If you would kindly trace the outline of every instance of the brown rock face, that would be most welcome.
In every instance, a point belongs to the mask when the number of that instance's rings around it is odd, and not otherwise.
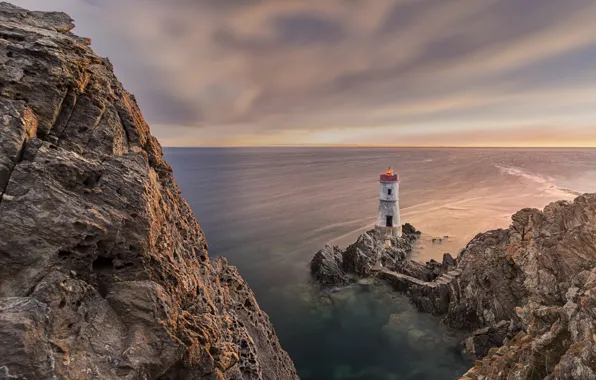
[[[457,258],[457,271],[461,272],[448,284],[434,288],[415,286],[410,288],[412,300],[422,309],[443,316],[446,323],[459,328],[485,328],[476,332],[466,343],[482,355],[489,353],[462,379],[550,379],[596,379],[596,194],[587,194],[577,198],[571,203],[562,201],[551,204],[543,210],[525,209],[515,214],[510,228],[479,234]],[[504,328],[509,328],[509,333],[505,334]],[[503,340],[504,334],[510,337]]]
[[[235,269],[221,259],[209,260],[204,235],[173,179],[170,166],[163,160],[160,144],[152,137],[133,96],[126,92],[114,76],[110,62],[93,54],[88,40],[71,35],[72,22],[66,14],[32,12],[0,2],[0,378],[41,379],[297,379],[293,364],[281,347],[266,314],[260,310],[251,291]]]

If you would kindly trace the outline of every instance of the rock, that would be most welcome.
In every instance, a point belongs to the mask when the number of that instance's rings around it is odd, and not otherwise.
[[[354,244],[350,245],[343,253],[343,266],[345,271],[357,274],[364,277],[370,275],[372,267],[378,264],[385,268],[395,268],[401,265],[406,259],[407,254],[413,249],[413,240],[408,237],[388,237],[381,231],[374,229],[361,235]]]
[[[596,194],[585,194],[570,202],[561,201],[550,204],[544,210],[524,209],[512,216],[512,225],[508,229],[491,231],[476,236],[458,257],[455,270],[460,273],[449,287],[409,289],[414,301],[426,305],[428,311],[441,316],[448,325],[459,328],[471,327],[479,329],[467,341],[468,351],[478,356],[486,354],[464,378],[489,379],[596,379],[596,346],[594,342],[595,324],[593,288],[596,284]]]
[[[467,354],[479,358],[484,357],[461,379],[596,379],[596,355],[594,302],[591,289],[596,285],[596,194],[585,194],[575,199],[572,203],[563,201],[548,205],[544,210],[524,209],[512,216],[511,228],[492,231],[477,235],[459,255],[457,259],[445,255],[440,265],[433,261],[426,264],[426,269],[440,270],[441,274],[432,281],[420,281],[425,272],[410,271],[406,276],[404,269],[393,274],[383,273],[383,277],[394,283],[396,289],[406,291],[418,309],[442,317],[444,322],[453,328],[475,330],[465,342]]]
[[[384,243],[384,238],[374,231],[369,231],[343,253],[343,270],[365,277],[375,274],[392,285],[397,291],[404,291],[419,310],[441,317],[444,323],[455,329],[468,331],[472,333],[464,342],[468,355],[481,359],[462,379],[494,380],[519,379],[529,380],[538,379],[596,379],[596,330],[595,326],[596,292],[596,194],[585,194],[570,202],[562,201],[549,204],[544,210],[524,209],[513,215],[511,227],[478,234],[455,259],[449,254],[444,255],[441,263],[433,260],[423,264],[406,259],[406,253],[413,242],[407,237],[391,240],[389,249]],[[383,328],[392,331],[391,323]],[[412,342],[420,341],[412,334]],[[377,268],[375,262],[384,264]]]
[[[314,278],[320,283],[325,286],[343,286],[348,284],[349,280],[342,267],[342,252],[339,247],[326,245],[326,246],[315,254],[310,264],[311,272]]]
[[[511,228],[479,233],[454,260],[449,254],[444,256],[441,265],[434,261],[426,262],[425,269],[441,273],[431,281],[423,277],[428,272],[411,270],[412,265],[405,265],[394,273],[380,273],[399,290],[406,291],[418,309],[441,317],[446,324],[454,328],[475,330],[464,343],[468,354],[481,359],[462,379],[592,379],[596,379],[596,354],[593,288],[596,284],[596,194],[585,194],[570,202],[561,201],[548,205],[544,210],[524,209],[512,216]]]
[[[456,264],[456,259],[453,258],[450,253],[444,253],[442,261],[442,264],[445,266],[455,266]]]
[[[370,275],[370,270],[380,258],[382,249],[384,251],[385,240],[383,237],[377,234],[373,230],[359,236],[356,242],[348,247],[342,254],[343,268],[348,272],[354,273],[364,277]]]
[[[48,310],[46,305],[31,298],[25,297],[0,298],[0,362],[0,379],[24,379],[28,378],[39,379],[46,378],[45,374],[50,373],[52,363],[55,359],[49,342],[44,332]]]
[[[411,348],[417,351],[421,352],[428,351],[430,348],[432,351],[432,340],[428,339],[427,334],[423,331],[416,329],[410,329],[407,334],[409,344]]]
[[[413,236],[411,235],[418,237],[421,235],[421,232],[417,230],[414,226],[409,223],[405,223],[402,227],[402,234],[406,236]]]
[[[500,347],[508,336],[510,336],[509,326],[509,322],[505,321],[501,321],[495,325],[473,331],[471,336],[465,340],[465,350],[467,355],[475,359],[480,359],[487,355],[490,349],[494,347]]]
[[[596,379],[596,371],[595,367],[596,349],[594,342],[594,316],[593,312],[596,301],[593,294],[596,284],[596,269],[580,273],[581,277],[589,276],[588,280],[583,284],[574,301],[569,299],[564,306],[545,306],[532,301],[518,310],[525,329],[497,350],[490,353],[483,361],[478,361],[471,371],[480,379],[488,379],[488,374],[501,372],[505,369],[513,368],[509,371],[510,376],[525,379],[542,378],[550,380],[559,379]],[[505,379],[504,374],[496,379]]]
[[[163,160],[161,147],[150,133],[133,96],[121,87],[108,60],[97,57],[89,47],[89,40],[71,34],[72,20],[63,13],[32,12],[1,2],[0,7],[0,253],[0,378],[59,379],[298,379],[293,364],[281,347],[266,314],[261,311],[248,285],[224,259],[209,259],[205,237],[173,178],[170,166]]]
[[[373,270],[376,266],[393,269],[404,267],[410,267],[414,270],[415,265],[406,263],[406,256],[413,248],[413,243],[418,235],[416,233],[407,237],[399,237],[387,236],[384,232],[374,229],[360,235],[355,243],[349,246],[343,251],[337,247],[326,246],[321,250],[317,252],[311,261],[311,272],[315,280],[324,286],[344,286],[357,279],[350,280],[350,276],[366,278],[372,275]],[[407,228],[415,231],[413,226]]]

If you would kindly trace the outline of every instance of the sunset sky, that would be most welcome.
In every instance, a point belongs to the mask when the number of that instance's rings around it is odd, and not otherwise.
[[[126,88],[135,94],[154,134],[167,146],[309,145],[500,146],[596,146],[596,0],[150,0],[8,0],[27,9],[65,11],[75,19],[75,33],[92,38],[96,53],[109,57]]]

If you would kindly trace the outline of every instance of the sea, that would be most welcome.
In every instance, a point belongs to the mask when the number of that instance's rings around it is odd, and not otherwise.
[[[225,256],[240,272],[254,291],[261,308],[268,313],[283,347],[292,357],[300,377],[306,380],[424,380],[456,379],[474,364],[462,355],[459,343],[463,332],[449,330],[435,317],[416,311],[407,298],[383,285],[355,285],[337,292],[321,291],[311,280],[308,261],[327,243],[344,247],[355,241],[359,234],[373,227],[378,207],[379,175],[390,167],[399,174],[402,223],[411,223],[423,234],[410,258],[423,262],[432,259],[440,260],[446,251],[456,256],[477,233],[509,226],[512,214],[523,208],[542,208],[555,200],[571,200],[585,192],[596,192],[596,149],[574,149],[388,148],[166,148],[165,153],[184,196],[192,208],[206,235],[211,256]]]

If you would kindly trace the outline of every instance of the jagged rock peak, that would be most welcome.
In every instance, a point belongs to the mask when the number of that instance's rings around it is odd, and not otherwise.
[[[223,259],[209,259],[204,235],[173,179],[171,167],[163,160],[161,146],[151,134],[133,96],[126,92],[113,74],[111,63],[94,55],[88,40],[71,34],[72,20],[63,13],[32,12],[1,2],[0,13],[0,378],[36,379],[297,379],[293,364],[280,345],[266,314],[262,312],[244,279]]]
[[[422,309],[444,317],[446,323],[457,328],[479,328],[465,344],[484,357],[463,379],[518,379],[596,379],[595,309],[596,263],[596,194],[586,194],[576,198],[573,202],[561,201],[550,204],[542,211],[535,209],[524,209],[513,215],[511,226],[507,229],[486,232],[475,237],[457,259],[457,270],[459,274],[449,286],[429,290],[421,287],[410,289],[412,299]]]

